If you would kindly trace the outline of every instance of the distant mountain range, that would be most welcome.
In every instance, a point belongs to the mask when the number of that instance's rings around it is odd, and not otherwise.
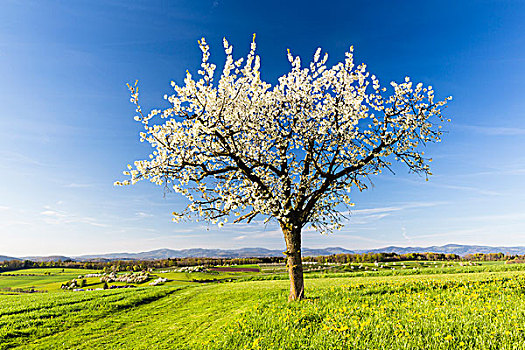
[[[442,253],[446,254],[451,253],[463,256],[470,254],[482,253],[486,254],[491,253],[500,253],[512,255],[521,255],[525,254],[525,246],[506,247],[502,246],[494,247],[490,246],[470,245],[448,244],[441,246],[419,247],[402,247],[392,246],[376,249],[364,250],[356,251],[356,253],[361,253],[370,252],[374,253],[385,252],[394,252],[398,254],[417,253],[423,253],[427,252]]]
[[[19,260],[29,260],[37,262],[42,262],[59,261],[75,260],[75,259],[65,256],[58,256],[54,255],[56,256],[31,256],[19,258]]]
[[[120,260],[149,260],[173,258],[199,257],[222,258],[234,258],[267,257],[283,256],[283,250],[272,250],[264,248],[245,248],[228,250],[216,249],[206,249],[196,248],[180,250],[161,249],[137,253],[116,253],[85,255],[73,257],[61,256],[44,256],[18,257],[0,256],[0,261],[15,260],[50,261],[66,260],[81,261],[97,260],[101,261]],[[483,253],[501,253],[515,255],[521,255],[525,254],[525,247],[521,246],[513,247],[496,247],[472,245],[447,244],[443,246],[417,247],[403,247],[391,246],[377,249],[351,250],[339,247],[332,247],[315,249],[303,248],[303,256],[314,256],[338,254],[357,254],[368,253],[393,252],[398,254],[431,252],[438,253],[451,253],[463,256],[468,254]]]
[[[0,255],[0,261],[5,261],[16,260],[20,260],[20,259],[8,256],[6,256]]]
[[[268,257],[283,256],[283,250],[272,250],[264,248],[244,248],[228,250],[216,249],[210,249],[195,248],[191,249],[176,250],[168,249],[160,249],[146,252],[136,253],[118,253],[108,254],[86,255],[75,257],[74,260],[82,260],[105,259],[111,260],[120,259],[133,259],[144,260],[157,259],[178,258],[199,257],[222,258],[238,258],[261,257]],[[331,247],[322,249],[313,249],[303,248],[303,256],[311,256],[326,255],[346,253],[353,253],[353,251],[337,247]]]

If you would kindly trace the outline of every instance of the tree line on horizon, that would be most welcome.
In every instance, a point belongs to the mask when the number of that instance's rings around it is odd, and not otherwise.
[[[106,272],[117,271],[139,271],[152,269],[191,266],[243,265],[250,264],[261,264],[286,263],[286,257],[237,258],[219,258],[188,257],[184,258],[172,258],[153,260],[124,260],[79,262],[71,260],[44,261],[14,260],[0,262],[0,272],[11,271],[30,268],[73,268],[102,270]],[[525,255],[508,255],[501,253],[479,253],[460,256],[456,254],[434,253],[430,252],[424,253],[413,253],[399,254],[393,253],[337,254],[322,256],[309,256],[301,258],[305,262],[328,263],[336,263],[340,264],[357,263],[416,261],[525,261]]]

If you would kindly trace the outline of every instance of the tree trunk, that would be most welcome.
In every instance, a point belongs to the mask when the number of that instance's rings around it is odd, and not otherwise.
[[[288,300],[290,301],[304,299],[304,285],[303,270],[301,254],[301,229],[294,228],[290,229],[283,228],[283,232],[286,244],[287,250],[285,253],[287,257],[287,266],[290,282],[290,292]]]

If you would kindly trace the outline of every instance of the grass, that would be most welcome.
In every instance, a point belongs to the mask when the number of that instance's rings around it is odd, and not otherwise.
[[[281,280],[250,281],[234,283],[187,284],[183,286],[166,286],[90,292],[55,292],[24,295],[0,295],[0,349],[14,348],[27,349],[152,349],[436,349],[525,349],[525,271],[503,271],[501,265],[482,265],[485,270],[466,273],[359,276],[355,273],[347,273],[344,278],[331,275],[306,280],[307,300],[287,304],[288,282]]]
[[[174,288],[166,289],[142,288],[131,291],[127,290],[105,291],[85,293],[60,293],[38,294],[0,297],[3,306],[0,310],[0,350],[14,347],[29,348],[48,348],[47,346],[38,345],[38,339],[56,339],[57,334],[62,336],[51,348],[63,348],[71,334],[87,325],[94,326],[103,319],[107,323],[112,323],[113,315],[125,314],[127,310],[137,310],[142,306],[164,297],[178,290]],[[9,303],[10,299],[15,299],[15,303]],[[37,341],[33,344],[28,344],[33,341]],[[90,333],[92,337],[96,333]],[[95,331],[96,327],[90,330]]]
[[[492,274],[486,273],[479,274],[439,276],[409,276],[368,279],[321,279],[308,281],[311,289],[308,300],[290,305],[281,299],[264,299],[258,302],[238,320],[226,328],[225,336],[211,344],[209,348],[234,349],[250,348],[265,349],[444,349],[525,349],[525,333],[524,329],[525,313],[524,297],[525,273],[501,272]]]

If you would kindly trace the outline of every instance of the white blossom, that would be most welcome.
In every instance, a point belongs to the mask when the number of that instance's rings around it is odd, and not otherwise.
[[[148,159],[136,161],[125,174],[131,179],[115,183],[119,185],[133,184],[140,180],[148,180],[157,185],[168,186],[191,201],[184,213],[174,213],[176,220],[187,216],[192,212],[221,227],[229,215],[235,216],[236,220],[249,222],[257,215],[278,221],[283,228],[289,225],[311,225],[324,233],[341,227],[340,205],[352,205],[351,188],[361,191],[367,188],[368,176],[381,173],[394,160],[402,161],[411,171],[428,175],[432,174],[420,148],[429,142],[439,142],[442,132],[439,128],[443,118],[440,111],[450,98],[435,102],[432,86],[424,88],[422,83],[413,84],[407,76],[402,83],[391,82],[393,93],[388,95],[376,76],[368,73],[365,64],[354,65],[353,46],[345,55],[344,60],[330,67],[326,66],[328,55],[318,48],[308,68],[301,66],[301,59],[288,51],[287,56],[291,66],[290,72],[280,77],[276,86],[262,80],[254,36],[248,56],[234,60],[233,48],[227,40],[223,39],[226,61],[219,77],[216,72],[216,66],[210,62],[209,46],[203,37],[199,42],[203,58],[196,77],[188,71],[182,85],[172,82],[173,93],[164,97],[171,105],[166,109],[154,109],[145,116],[139,104],[137,83],[128,86],[137,112],[135,119],[144,125],[139,140],[148,142],[154,149]]]

